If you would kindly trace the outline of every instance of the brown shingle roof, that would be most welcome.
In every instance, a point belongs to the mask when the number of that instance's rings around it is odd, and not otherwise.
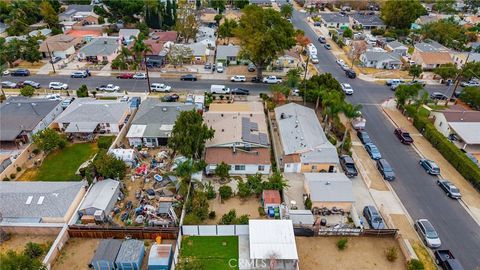
[[[448,122],[480,122],[480,111],[443,111],[443,113],[445,117]]]
[[[445,52],[419,52],[418,55],[422,60],[424,64],[430,65],[431,64],[439,64],[437,65],[443,64],[452,63],[452,59],[449,53]]]
[[[266,165],[270,164],[270,152],[269,148],[252,148],[250,152],[247,152],[239,150],[234,151],[230,148],[211,147],[206,149],[205,160],[207,164],[219,164],[222,162],[232,165],[233,164],[253,164]]]
[[[263,197],[264,204],[281,204],[281,200],[279,191],[277,190],[263,190],[262,195],[262,199]]]
[[[147,52],[148,55],[159,55],[160,51],[162,51],[163,47],[165,43],[164,41],[149,39],[147,40],[145,40],[144,43],[149,47],[151,51]],[[133,43],[131,43],[132,45],[133,47]]]
[[[155,32],[155,33],[152,38],[155,40],[160,41],[166,42],[168,41],[175,42],[177,38],[177,32],[175,31],[168,31],[164,32]]]
[[[45,41],[40,44],[39,51],[42,52],[48,52],[46,44],[48,43],[48,48],[52,51],[64,51],[75,45],[79,44],[81,42],[81,38],[76,37],[63,34],[48,37]]]

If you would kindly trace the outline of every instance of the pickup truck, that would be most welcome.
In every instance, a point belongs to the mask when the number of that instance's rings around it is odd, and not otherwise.
[[[414,141],[408,132],[400,128],[396,128],[394,132],[394,133],[402,143],[408,145],[414,142]]]
[[[108,84],[106,85],[102,85],[98,87],[96,87],[96,90],[99,91],[113,92],[121,90],[119,86],[115,86],[112,84]]]
[[[435,260],[436,264],[440,266],[442,269],[447,270],[464,270],[463,266],[460,263],[453,255],[450,250],[437,250],[434,252]]]
[[[269,77],[264,77],[262,81],[263,81],[263,83],[273,84],[277,84],[282,82],[282,79],[280,78],[275,77],[277,76],[267,76]]]

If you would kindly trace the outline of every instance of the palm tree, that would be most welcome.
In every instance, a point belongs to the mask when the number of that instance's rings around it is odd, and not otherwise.
[[[344,105],[342,107],[342,111],[349,122],[354,118],[361,116],[361,112],[360,111],[362,107],[362,105],[360,104],[356,104],[354,105],[350,103],[344,103]],[[347,123],[345,130],[345,132],[343,136],[341,145],[342,147],[345,141],[351,125],[350,125]]]
[[[119,59],[121,62],[120,68],[124,69],[129,67],[129,62],[130,62],[129,58],[130,58],[132,54],[130,50],[126,47],[122,45],[120,49],[119,55]]]
[[[134,55],[136,61],[140,60],[141,63],[141,61],[144,56],[145,53],[151,51],[150,47],[145,44],[144,41],[145,38],[143,34],[140,34],[138,37],[134,38],[134,44],[131,49]]]
[[[322,107],[325,114],[325,120],[324,118],[325,126],[328,122],[328,118],[338,117],[338,111],[339,113],[342,109],[343,103],[344,103],[342,93],[337,91],[327,91],[322,97]]]

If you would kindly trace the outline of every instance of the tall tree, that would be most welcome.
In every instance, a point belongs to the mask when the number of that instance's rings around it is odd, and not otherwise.
[[[421,31],[423,38],[427,39],[431,39],[436,41],[447,47],[460,50],[463,49],[468,40],[468,36],[464,27],[460,25],[452,19],[445,19],[429,23],[423,26]]]
[[[434,8],[434,10],[441,13],[452,14],[456,12],[455,7],[455,0],[436,0],[436,1],[433,8]]]
[[[230,38],[234,36],[234,32],[235,30],[238,26],[237,22],[233,19],[231,19],[225,18],[224,22],[220,26],[218,30],[218,33],[220,37],[224,39],[226,38],[227,40],[227,44],[229,43],[230,39]]]
[[[9,67],[13,67],[13,63],[18,59],[21,57],[21,52],[19,48],[20,48],[24,45],[22,45],[23,42],[17,39],[14,39],[7,43],[6,43],[4,38],[0,38],[0,50],[0,59],[2,63],[8,63]]]
[[[22,53],[22,58],[33,65],[33,63],[40,61],[42,59],[42,55],[39,51],[39,45],[36,38],[29,37],[23,44],[24,44],[23,50]]]
[[[458,70],[455,64],[451,63],[446,63],[448,64],[443,64],[433,70],[434,73],[440,76],[443,80],[452,79],[457,75],[458,71]]]
[[[409,77],[410,76],[412,76],[412,81],[419,77],[423,71],[421,66],[419,65],[411,65],[408,70]]]
[[[402,84],[397,87],[395,91],[395,98],[397,102],[397,106],[400,108],[404,108],[405,105],[407,101],[408,100],[417,98],[419,94],[419,92],[423,87],[419,84],[414,84],[410,85]]]
[[[141,63],[144,56],[147,52],[151,51],[150,47],[148,46],[144,43],[145,37],[141,33],[138,37],[134,38],[134,44],[131,49],[137,62]]]
[[[209,3],[210,7],[215,9],[218,10],[219,13],[221,13],[225,10],[226,2],[228,1],[224,0],[209,0]]]
[[[45,23],[47,23],[50,28],[58,28],[58,25],[59,21],[58,16],[51,4],[49,0],[43,0],[40,4],[40,13]]]
[[[388,26],[393,27],[400,29],[409,29],[412,23],[419,17],[427,13],[425,9],[421,4],[419,0],[405,0],[401,1],[393,0],[387,0],[381,8],[381,16],[384,21]]]
[[[171,26],[175,25],[174,24],[173,21],[174,21],[172,9],[173,9],[172,4],[170,0],[168,0],[166,1],[165,16],[165,21],[166,25]]]
[[[212,139],[214,135],[214,130],[206,125],[203,121],[202,116],[193,110],[191,111],[185,111],[181,112],[174,125],[168,144],[174,151],[179,153],[188,158],[193,158],[198,159],[202,154],[206,141]]]
[[[240,40],[241,49],[240,53],[240,57],[249,60],[254,63],[257,68],[257,76],[262,77],[263,69],[275,59],[278,54],[295,46],[295,32],[291,23],[281,17],[279,12],[272,9],[264,9],[255,5],[249,5],[244,8],[242,17],[240,19],[239,25],[235,31],[236,35]]]
[[[285,5],[282,5],[280,12],[283,17],[287,19],[291,17],[293,12],[293,8],[292,5],[287,4],[283,4]]]
[[[185,43],[188,43],[190,40],[195,38],[198,31],[198,23],[196,17],[196,15],[186,8],[182,8],[178,10],[180,11],[179,12],[175,25],[175,29],[178,33],[179,38]]]
[[[242,9],[249,4],[249,0],[235,0],[234,2],[233,0],[233,5],[235,8]]]
[[[360,111],[362,107],[362,105],[360,104],[354,104],[356,105],[349,103],[344,103],[342,107],[342,111],[344,114],[344,115],[349,121],[357,117],[361,116],[361,112]],[[345,132],[342,138],[342,142],[341,145],[343,145],[344,144],[347,137],[347,135],[350,129],[350,125],[347,124],[346,127]]]

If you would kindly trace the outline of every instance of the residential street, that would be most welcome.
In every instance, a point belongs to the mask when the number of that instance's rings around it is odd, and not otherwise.
[[[354,95],[348,98],[351,102],[363,104],[363,113],[368,122],[366,129],[384,157],[389,161],[396,173],[397,179],[390,183],[413,219],[428,218],[436,228],[442,240],[442,248],[451,249],[466,269],[474,269],[480,265],[480,256],[478,256],[480,248],[480,227],[463,208],[458,202],[448,198],[441,189],[436,186],[435,179],[427,174],[418,164],[419,156],[411,146],[402,145],[393,135],[394,127],[381,110],[380,104],[388,98],[393,96],[393,92],[386,87],[378,84],[362,81],[358,79],[353,80],[346,78],[344,73],[335,62],[335,57],[317,41],[317,36],[304,20],[307,15],[294,10],[293,23],[297,28],[302,29],[317,47],[320,64],[316,65],[323,71],[332,73],[340,82],[349,82],[355,91]],[[436,91],[444,92],[448,89],[444,86],[427,87],[429,92]]]

